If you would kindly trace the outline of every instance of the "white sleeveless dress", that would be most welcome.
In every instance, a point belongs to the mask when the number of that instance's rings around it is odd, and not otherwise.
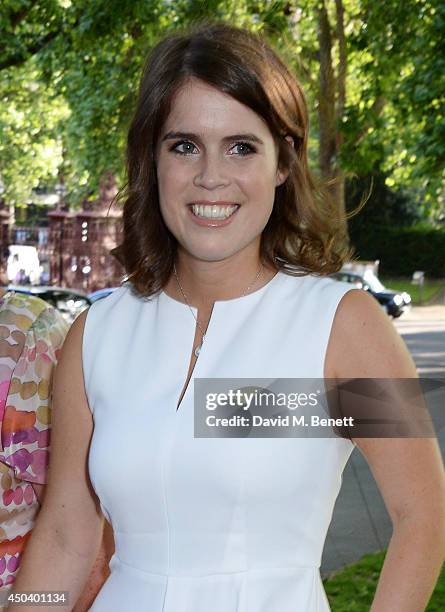
[[[342,295],[354,288],[349,284],[311,275],[296,277],[279,272],[263,288],[240,298],[216,302],[194,372],[178,411],[176,406],[187,376],[196,323],[188,307],[161,292],[149,301],[136,297],[126,284],[90,307],[85,326],[83,345],[84,384],[95,423],[89,457],[90,477],[104,513],[114,528],[116,551],[110,562],[111,573],[90,609],[95,612],[323,612],[330,610],[319,572],[323,547],[345,466],[355,445],[345,438],[194,438],[193,378],[323,378],[325,353],[335,312]]]

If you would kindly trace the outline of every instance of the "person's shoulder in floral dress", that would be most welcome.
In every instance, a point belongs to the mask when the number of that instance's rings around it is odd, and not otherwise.
[[[46,484],[49,454],[51,411],[50,393],[53,371],[69,326],[58,311],[39,298],[19,293],[7,292],[0,299],[0,518],[0,606],[4,601],[16,576],[20,563],[20,556],[29,537],[40,505],[33,486]]]

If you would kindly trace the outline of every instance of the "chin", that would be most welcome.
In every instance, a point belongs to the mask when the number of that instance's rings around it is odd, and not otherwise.
[[[218,262],[223,261],[230,258],[234,254],[232,251],[226,252],[221,251],[217,252],[205,251],[193,251],[189,252],[192,257],[199,260],[209,262]]]
[[[260,236],[253,236],[248,240],[244,235],[243,239],[234,240],[234,238],[225,240],[197,240],[189,241],[188,244],[184,242],[180,243],[183,252],[196,259],[203,261],[212,262],[223,261],[229,259],[243,251],[257,250],[256,241],[259,245]]]
[[[183,244],[181,247],[183,252],[194,259],[211,262],[212,261],[221,261],[231,257],[238,250],[222,246],[200,244],[198,245],[187,245]]]

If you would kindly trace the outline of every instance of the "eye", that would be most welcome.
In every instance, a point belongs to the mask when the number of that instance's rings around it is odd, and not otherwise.
[[[173,144],[169,150],[181,155],[184,155],[193,154],[193,149],[196,148],[194,144],[192,142],[188,141],[180,141],[174,144]],[[182,149],[181,151],[179,147],[183,148]]]
[[[169,150],[178,155],[188,155],[192,154],[193,147],[196,147],[193,143],[188,140],[182,140],[175,143]],[[238,149],[239,152],[235,155],[239,155],[242,157],[256,153],[256,149],[251,145],[247,142],[236,142],[232,148],[242,147],[241,151]],[[184,147],[185,150],[180,151],[177,147]]]
[[[248,155],[256,152],[256,150],[253,146],[246,142],[238,142],[233,146],[231,150],[238,150],[234,153],[241,156],[246,156]]]

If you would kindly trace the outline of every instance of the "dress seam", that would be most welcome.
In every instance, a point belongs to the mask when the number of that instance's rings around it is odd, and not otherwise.
[[[172,573],[168,574],[164,573],[144,570],[121,560],[118,554],[116,554],[116,559],[119,564],[141,573],[151,575],[160,576],[166,578],[185,578],[189,579],[222,576],[230,576],[255,572],[264,572],[277,570],[296,569],[294,570],[305,569],[310,569],[319,572],[320,566],[310,565],[297,565],[275,566],[260,568],[251,568],[244,570],[239,570],[231,572],[219,572],[204,574],[174,574]]]
[[[164,456],[161,461],[161,470],[162,488],[164,503],[164,509],[166,518],[167,534],[167,566],[170,570],[170,550],[171,546],[170,535],[170,530],[168,508],[167,497],[165,487],[165,469],[166,450]],[[166,583],[164,587],[164,594],[162,604],[162,611],[165,611],[165,606],[167,594],[168,586],[168,574],[164,574],[167,578]],[[134,568],[139,571],[145,572],[145,570],[141,570],[137,568]],[[134,567],[129,564],[123,563],[132,568]],[[122,562],[118,557],[120,564]],[[164,575],[162,574],[156,574],[159,575]]]

